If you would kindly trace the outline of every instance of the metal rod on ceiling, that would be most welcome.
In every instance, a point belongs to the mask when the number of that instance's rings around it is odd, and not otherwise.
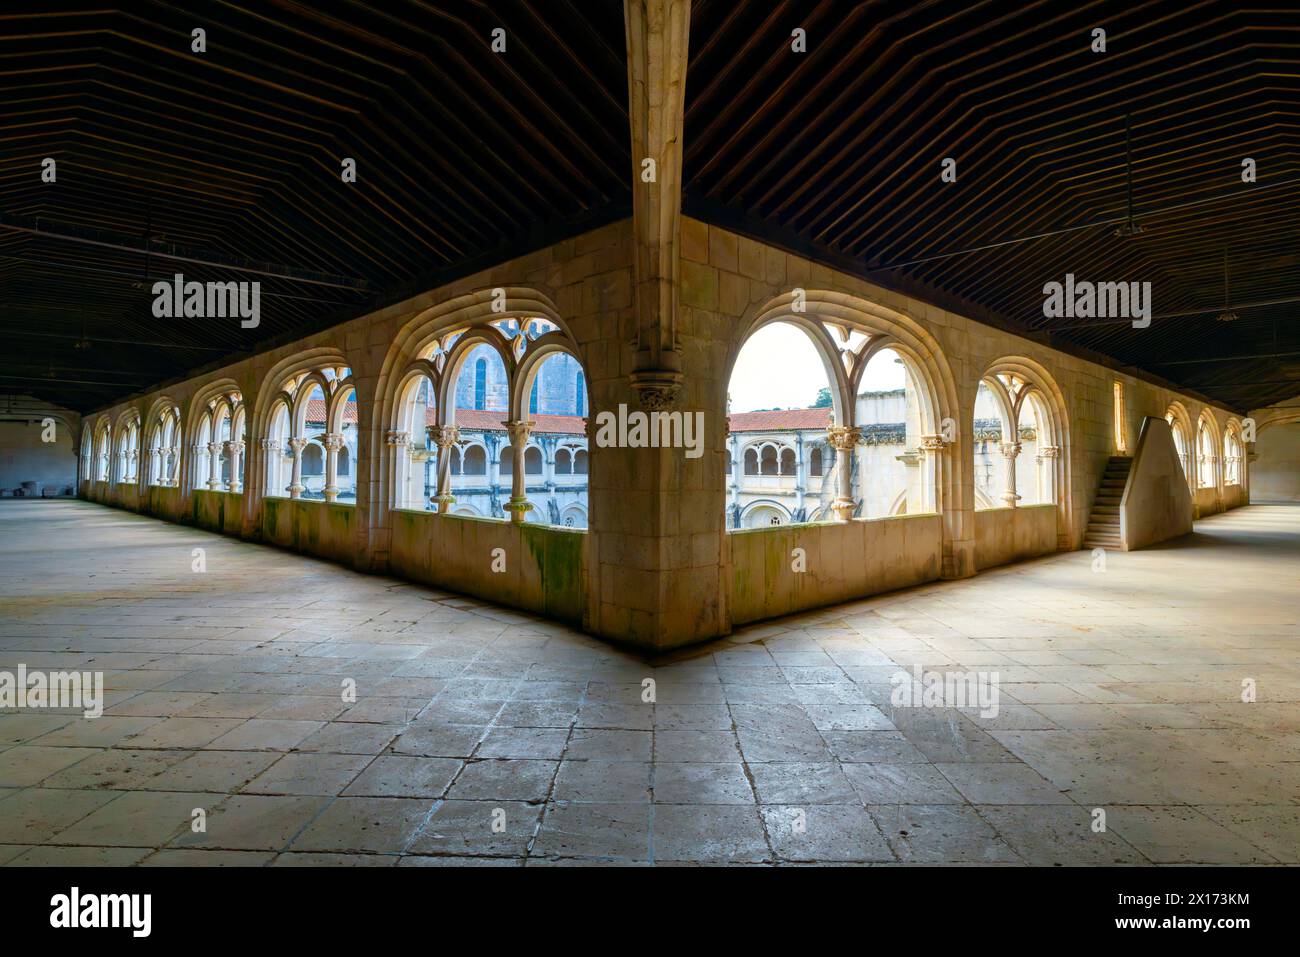
[[[1131,319],[1101,319],[1090,322],[1056,326],[1045,324],[1037,327],[1036,331],[1053,332],[1131,324]],[[1165,319],[1201,315],[1222,311],[1220,306],[1154,314],[1151,319]],[[1237,309],[1243,309],[1279,305],[1300,303],[1300,297],[1287,297],[1278,299],[1262,300],[1238,304]]]
[[[1128,215],[1107,218],[1074,226],[1051,229],[1035,233],[899,262],[867,267],[865,273],[891,271],[970,254],[1091,229],[1128,223]],[[1227,200],[1240,199],[1243,193],[1237,192],[1193,200],[1144,211],[1144,217],[1149,219],[1184,210]],[[1256,186],[1249,192],[1253,195],[1267,190],[1300,185],[1300,177]]]
[[[215,254],[207,256],[199,255],[197,250],[175,251],[181,248],[173,244],[172,251],[154,250],[152,254],[164,259],[266,276],[283,280],[350,290],[356,292],[371,292],[367,281],[299,270],[268,263],[226,262]],[[151,244],[146,243],[146,250],[139,246],[97,238],[75,232],[52,230],[35,221],[27,221],[0,213],[0,229],[48,238],[74,242],[131,253],[147,252]]]
[[[73,340],[87,339],[92,342],[102,342],[106,343],[211,352],[232,353],[232,348],[217,347],[189,344],[127,339],[98,336],[78,336],[21,329],[9,329],[4,333],[8,338],[13,336]]]

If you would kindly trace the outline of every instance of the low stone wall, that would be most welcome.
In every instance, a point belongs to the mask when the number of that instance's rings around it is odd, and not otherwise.
[[[236,493],[208,490],[195,490],[190,497],[190,506],[189,523],[205,529],[237,537],[242,533],[242,521],[243,495]]]
[[[936,513],[869,520],[857,519],[845,523],[799,524],[729,531],[731,574],[730,618],[733,626],[936,580],[941,576],[942,518]],[[796,571],[797,549],[803,549],[803,571]]]
[[[356,553],[356,506],[308,500],[268,497],[262,500],[261,528],[264,541],[286,548],[350,565],[354,564]]]
[[[980,570],[1057,551],[1057,507],[1054,503],[1010,508],[996,508],[975,511],[975,566]]]
[[[487,518],[401,509],[393,511],[389,566],[391,572],[402,577],[527,610],[581,626],[587,595],[586,534],[580,530],[528,523],[516,524]]]
[[[146,489],[141,502],[140,512],[172,522],[180,522],[185,518],[184,505],[184,497],[180,489],[176,487],[151,486]]]
[[[1224,511],[1223,503],[1216,488],[1212,487],[1196,488],[1194,495],[1194,502],[1196,506],[1196,518],[1203,518]]]

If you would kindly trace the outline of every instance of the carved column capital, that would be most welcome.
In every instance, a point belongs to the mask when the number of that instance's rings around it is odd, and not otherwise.
[[[518,450],[525,445],[536,423],[534,421],[510,420],[502,423],[505,427],[512,447]]]
[[[1017,442],[1000,442],[1000,449],[1003,456],[1009,459],[1015,459],[1021,451],[1021,443]]]
[[[637,394],[640,406],[646,411],[666,411],[672,408],[681,390],[682,372],[670,369],[644,369],[631,372],[630,381]]]
[[[850,451],[857,446],[863,444],[863,438],[860,428],[853,426],[832,426],[827,431],[827,442],[838,452],[845,452]]]
[[[391,447],[400,447],[409,444],[410,438],[410,433],[405,431],[395,430],[390,430],[386,432],[386,444]]]
[[[460,441],[459,427],[452,425],[436,425],[428,427],[428,434],[440,450],[448,448]]]
[[[323,438],[323,444],[327,451],[336,452],[345,446],[344,437],[338,433],[328,433]]]

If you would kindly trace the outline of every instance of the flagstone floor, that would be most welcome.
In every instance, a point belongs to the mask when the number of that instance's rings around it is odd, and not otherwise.
[[[15,708],[0,713],[0,864],[309,865],[804,863],[1140,864],[1300,863],[1300,507],[1256,506],[1199,522],[1193,537],[1145,552],[1109,554],[1103,572],[1083,550],[748,628],[731,638],[652,665],[567,628],[481,602],[86,503],[0,501],[0,669],[103,671],[107,688],[103,717]],[[998,681],[998,714],[985,718],[974,708],[893,707],[890,677],[914,665]],[[195,547],[206,550],[206,572],[191,571]],[[654,703],[643,702],[644,679],[654,679]]]

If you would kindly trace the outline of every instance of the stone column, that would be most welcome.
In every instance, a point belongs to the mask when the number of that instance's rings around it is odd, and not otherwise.
[[[165,450],[164,468],[165,476],[164,484],[168,486],[175,486],[179,483],[177,474],[178,470],[179,446],[171,446]]]
[[[412,496],[410,492],[410,453],[409,442],[410,436],[408,432],[396,430],[390,430],[385,433],[386,443],[390,449],[393,465],[394,484],[397,500],[393,507],[408,508],[412,506]]]
[[[1016,507],[1017,503],[1021,497],[1017,494],[1016,461],[1022,445],[1017,441],[1000,443],[1000,448],[1006,462],[1005,490],[1001,497],[1008,507]]]
[[[918,452],[922,458],[921,477],[920,506],[924,511],[936,511],[938,507],[938,497],[937,493],[939,469],[939,459],[947,445],[940,434],[927,434],[921,436]]]
[[[304,438],[290,438],[289,443],[292,454],[291,483],[288,487],[291,499],[299,499],[304,489],[301,479],[302,451],[309,442]]]
[[[506,428],[512,449],[512,495],[504,509],[509,513],[512,523],[522,523],[530,507],[526,495],[524,468],[524,452],[531,430],[535,424],[533,421],[512,420],[503,422]]]
[[[837,496],[831,506],[836,515],[837,521],[848,522],[855,507],[852,495],[852,458],[854,449],[862,442],[861,430],[851,426],[832,426],[827,433],[828,442],[836,450],[837,480]]]
[[[1035,458],[1037,466],[1038,490],[1038,502],[1043,503],[1055,501],[1055,460],[1060,456],[1060,448],[1056,446],[1042,446],[1037,450]]]
[[[424,509],[426,501],[433,501],[434,495],[427,496],[430,487],[428,462],[434,457],[435,453],[426,447],[408,441],[406,454],[409,465],[408,477],[408,492],[410,507]],[[433,487],[436,496],[436,477]],[[418,491],[410,487],[418,484]]]
[[[209,478],[207,483],[208,489],[217,490],[220,486],[220,458],[218,453],[221,449],[221,444],[216,442],[210,442],[207,446],[207,450],[209,454]]]
[[[258,443],[262,452],[264,483],[264,495],[278,495],[279,473],[279,462],[273,457],[280,455],[278,440],[271,438],[261,438]]]
[[[796,454],[795,474],[796,482],[795,490],[796,496],[796,509],[797,521],[803,521],[807,519],[806,502],[807,470],[805,447],[802,432],[797,432],[795,436]]]
[[[450,425],[429,426],[429,433],[437,449],[437,480],[436,493],[430,500],[436,505],[438,514],[446,514],[455,500],[450,487],[450,450],[460,439],[458,427]]]
[[[128,454],[128,463],[127,467],[128,471],[127,480],[131,482],[137,481],[138,475],[138,463],[139,455],[136,449],[132,449]]]
[[[225,447],[230,466],[230,472],[229,491],[236,493],[242,492],[242,454],[245,448],[245,443],[240,440],[232,440],[225,443]]]
[[[627,50],[634,246],[633,295],[637,326],[636,347],[631,383],[644,409],[666,411],[674,404],[683,376],[677,338],[680,263],[679,256],[682,184],[684,96],[689,48],[690,0],[626,0],[624,11]]]
[[[336,433],[327,433],[324,437],[323,443],[326,450],[326,483],[323,491],[326,501],[331,503],[336,501],[339,493],[337,482],[337,471],[338,453],[344,444],[343,435]]]

